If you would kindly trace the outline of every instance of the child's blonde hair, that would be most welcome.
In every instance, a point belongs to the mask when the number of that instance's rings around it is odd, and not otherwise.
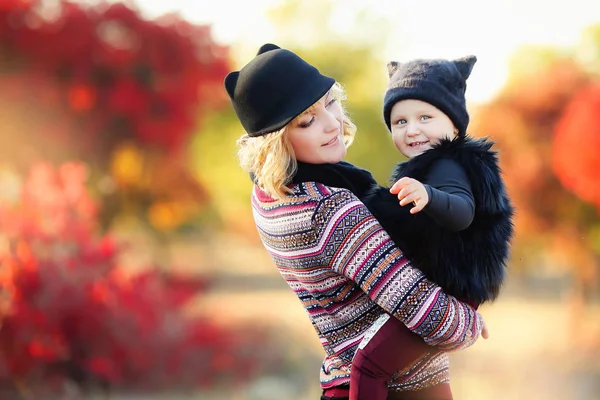
[[[255,183],[270,196],[275,199],[281,199],[292,192],[288,186],[297,169],[297,161],[289,137],[286,133],[288,125],[278,131],[256,137],[251,137],[245,134],[237,141],[239,162],[241,167],[252,175]],[[342,106],[343,116],[343,137],[346,147],[350,146],[353,141],[356,131],[356,127],[347,116],[344,108]],[[345,100],[345,91],[337,81],[328,92],[339,101]],[[312,105],[308,110],[312,109],[316,105]]]

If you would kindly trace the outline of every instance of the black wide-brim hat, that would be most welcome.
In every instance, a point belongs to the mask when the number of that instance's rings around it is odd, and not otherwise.
[[[255,58],[240,70],[229,73],[224,80],[224,86],[231,100],[234,109],[242,125],[249,136],[254,137],[264,135],[281,129],[316,102],[328,92],[335,82],[333,78],[322,75],[315,67],[309,64],[293,52],[281,48],[273,44],[264,44],[259,50]]]

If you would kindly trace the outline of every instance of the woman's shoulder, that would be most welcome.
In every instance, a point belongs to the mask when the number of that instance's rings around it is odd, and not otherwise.
[[[309,181],[296,184],[290,186],[291,193],[281,199],[274,199],[265,194],[260,188],[255,187],[252,196],[252,205],[257,217],[271,221],[289,220],[293,219],[296,224],[301,220],[309,221],[317,226],[324,226],[329,224],[338,217],[351,213],[368,214],[369,212],[365,205],[348,189],[330,187],[321,183]]]
[[[353,195],[351,191],[347,189],[330,186],[316,181],[306,181],[291,186],[292,192],[289,197],[296,198],[310,198],[319,200],[324,199],[333,195]]]
[[[349,205],[355,207],[365,207],[363,203],[348,189],[329,186],[318,182],[310,181],[291,185],[292,193],[281,201],[282,206],[297,207],[301,205],[306,210],[310,209],[313,214],[336,212]]]
[[[335,219],[348,213],[352,213],[357,212],[361,214],[370,214],[370,212],[363,202],[350,190],[343,188],[332,187],[316,182],[305,182],[297,189],[309,191],[313,210],[313,218],[318,224],[323,223],[328,223],[332,218]]]
[[[282,199],[274,199],[257,186],[254,186],[252,194],[253,201],[259,203],[266,205],[290,206],[294,206],[300,203],[313,203],[315,207],[322,201],[331,197],[344,198],[351,200],[358,200],[354,194],[350,190],[343,188],[332,187],[318,182],[310,181],[290,185],[291,192]]]

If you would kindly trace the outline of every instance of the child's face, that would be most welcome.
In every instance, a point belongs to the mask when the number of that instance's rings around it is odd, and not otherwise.
[[[456,129],[448,116],[436,107],[426,102],[412,99],[398,101],[393,107],[391,111],[391,130],[394,143],[398,150],[406,157],[411,158],[420,154],[429,149],[443,138],[453,138],[457,135]]]
[[[343,111],[338,100],[329,93],[289,124],[286,134],[288,135],[298,161],[315,164],[334,163],[341,161],[346,154],[346,147],[343,138],[342,122],[343,118]]]

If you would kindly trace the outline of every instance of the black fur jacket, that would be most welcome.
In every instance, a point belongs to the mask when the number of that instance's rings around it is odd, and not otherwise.
[[[392,177],[392,183],[406,175],[424,183],[429,168],[435,160],[445,157],[454,159],[464,168],[470,181],[475,201],[475,216],[470,226],[459,232],[454,232],[442,227],[423,211],[410,215],[410,205],[400,207],[397,196],[389,193],[389,187],[379,186],[369,172],[345,162],[334,164],[313,164],[299,163],[293,182],[316,181],[329,186],[349,189],[365,204],[414,265],[424,272],[427,277],[441,286],[446,293],[475,305],[494,300],[497,296],[504,279],[510,244],[513,234],[512,218],[514,211],[502,180],[496,152],[491,149],[493,141],[464,137],[453,140],[445,140],[430,150],[408,161],[399,163],[395,168]]]

